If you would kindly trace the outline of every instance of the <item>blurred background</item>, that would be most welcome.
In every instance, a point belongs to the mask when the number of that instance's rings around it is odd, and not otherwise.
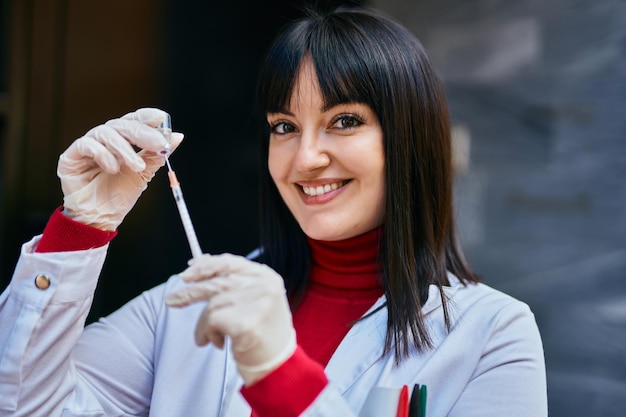
[[[374,5],[403,23],[422,40],[446,86],[454,126],[457,214],[461,237],[471,263],[487,283],[528,303],[535,313],[544,340],[551,417],[623,416],[626,408],[626,1],[617,0],[373,0],[369,1],[316,1],[325,7],[346,3]],[[41,232],[51,212],[63,202],[56,171],[57,157],[72,141],[96,125],[144,106],[165,108],[171,115],[174,129],[186,134],[185,144],[171,157],[204,251],[246,254],[257,246],[257,140],[252,115],[256,71],[269,42],[285,21],[298,16],[303,2],[289,0],[228,2],[156,1],[2,0],[0,12],[0,288],[7,286],[21,243]],[[163,169],[123,224],[110,249],[89,320],[96,319],[184,268],[190,253]]]

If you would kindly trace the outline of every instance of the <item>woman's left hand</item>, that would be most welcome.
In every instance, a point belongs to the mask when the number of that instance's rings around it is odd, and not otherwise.
[[[166,302],[171,307],[183,307],[199,302],[206,302],[206,306],[197,323],[195,334],[196,344],[201,345],[212,343],[222,349],[226,336],[231,338],[233,354],[246,385],[250,385],[270,372],[291,356],[296,347],[295,334],[290,310],[282,277],[268,266],[232,254],[212,255],[206,254],[193,260],[191,265],[179,275],[188,285],[182,289],[167,295]]]

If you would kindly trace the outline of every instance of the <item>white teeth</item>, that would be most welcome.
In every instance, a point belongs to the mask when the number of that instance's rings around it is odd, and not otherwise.
[[[337,189],[344,185],[346,183],[342,181],[343,182],[334,183],[330,184],[326,184],[322,186],[312,187],[302,186],[304,193],[310,196],[315,196],[324,194]]]

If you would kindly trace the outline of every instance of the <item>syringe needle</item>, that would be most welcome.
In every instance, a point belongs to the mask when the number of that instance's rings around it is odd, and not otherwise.
[[[192,257],[196,258],[202,255],[202,251],[199,244],[186,204],[184,200],[180,184],[174,171],[172,170],[171,165],[167,156],[164,157],[168,168],[168,175],[171,189],[176,202],[179,213],[188,242],[192,253]]]

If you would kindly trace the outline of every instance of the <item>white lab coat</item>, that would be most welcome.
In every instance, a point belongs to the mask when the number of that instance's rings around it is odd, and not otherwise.
[[[228,350],[195,346],[193,332],[202,304],[178,310],[166,307],[163,300],[166,293],[184,284],[176,277],[139,296],[109,316],[82,330],[108,247],[75,252],[55,253],[32,253],[38,237],[24,245],[11,285],[0,297],[0,416],[122,416],[185,417],[200,416],[249,417],[249,411],[239,393],[241,382]],[[386,328],[386,313],[384,309],[354,326],[342,342],[326,367],[329,384],[303,415],[312,417],[357,416],[370,390],[377,386],[397,387],[419,383],[428,386],[427,417],[540,417],[547,416],[546,382],[542,345],[533,314],[525,304],[482,284],[463,286],[452,276],[452,286],[445,291],[449,298],[453,327],[450,333],[445,332],[439,292],[432,286],[424,311],[433,336],[435,348],[423,354],[416,353],[397,367],[392,356],[380,358]],[[34,276],[45,273],[51,280],[51,286],[43,291],[34,286]],[[384,302],[383,296],[373,308]]]

